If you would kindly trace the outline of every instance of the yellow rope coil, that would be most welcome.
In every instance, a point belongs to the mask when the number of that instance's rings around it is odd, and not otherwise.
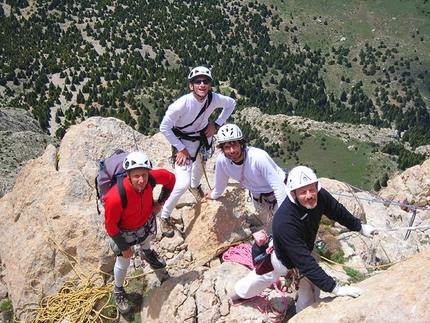
[[[61,252],[68,261],[76,275],[75,278],[67,282],[54,294],[42,298],[39,304],[33,303],[29,303],[16,310],[15,322],[18,317],[25,316],[24,322],[37,323],[53,323],[64,322],[75,323],[98,322],[102,323],[105,320],[117,320],[119,317],[119,313],[116,307],[111,301],[114,282],[105,283],[105,277],[113,275],[99,270],[87,274],[84,269],[76,258],[68,253],[49,237],[46,241]],[[249,240],[251,236],[246,239],[231,244],[223,245],[207,253],[199,259],[169,267],[189,266],[194,263],[211,256],[212,257],[222,250]],[[31,287],[37,295],[44,295],[42,286],[38,291],[34,286],[39,282],[35,280],[31,282]],[[127,285],[127,279],[134,279],[155,272],[156,270],[133,276],[127,277],[125,285]],[[115,317],[107,317],[104,313],[115,313]]]

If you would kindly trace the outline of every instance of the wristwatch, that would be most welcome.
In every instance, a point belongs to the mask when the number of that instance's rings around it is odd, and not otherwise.
[[[158,199],[157,201],[160,205],[164,205],[165,203],[165,201]]]
[[[221,126],[219,125],[215,122],[214,123],[215,126],[217,131],[218,131]]]

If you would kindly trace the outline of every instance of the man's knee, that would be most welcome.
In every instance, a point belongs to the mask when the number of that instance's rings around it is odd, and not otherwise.
[[[116,258],[115,267],[119,270],[127,270],[130,264],[130,260],[129,258],[125,258],[121,256],[119,256]]]
[[[274,276],[270,274],[260,275],[256,275],[255,271],[251,271],[248,275],[241,279],[236,282],[235,286],[235,290],[236,294],[243,298],[251,298],[261,293],[267,288],[273,284],[277,279],[274,280]]]
[[[190,186],[191,180],[190,176],[182,176],[179,178],[178,176],[174,187],[174,188],[171,194],[172,195],[179,194],[183,194],[188,188]]]

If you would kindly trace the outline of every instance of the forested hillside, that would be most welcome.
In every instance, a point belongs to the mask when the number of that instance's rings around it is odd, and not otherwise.
[[[3,106],[19,107],[29,111],[38,121],[43,130],[61,139],[69,125],[95,115],[118,117],[144,134],[155,133],[168,104],[187,91],[186,75],[194,65],[208,65],[215,78],[214,90],[226,93],[237,99],[239,109],[256,106],[264,113],[304,116],[319,121],[365,124],[398,130],[399,142],[388,147],[377,147],[397,158],[401,169],[421,162],[425,157],[410,152],[420,146],[430,144],[430,119],[428,106],[430,101],[430,44],[430,7],[427,0],[386,0],[377,2],[322,1],[315,4],[304,1],[212,1],[121,0],[113,1],[62,0],[25,0],[3,1],[0,8],[0,91]],[[247,136],[254,137],[253,131],[244,124]],[[264,146],[264,138],[260,138],[260,146]]]

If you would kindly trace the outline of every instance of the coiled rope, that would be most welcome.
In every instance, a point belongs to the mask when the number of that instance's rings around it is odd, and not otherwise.
[[[230,247],[226,252],[225,251],[222,257],[223,261],[228,262],[236,262],[246,266],[253,271],[254,267],[252,260],[252,246],[249,244],[240,244],[234,247]]]
[[[111,304],[110,300],[112,296],[113,282],[105,284],[105,275],[110,275],[101,271],[94,271],[87,274],[76,258],[68,253],[49,237],[47,243],[59,250],[65,256],[77,276],[73,279],[65,283],[55,294],[43,297],[38,304],[26,304],[21,308],[17,309],[16,316],[21,318],[21,314],[25,315],[24,322],[40,323],[69,322],[77,323],[86,322],[102,322],[105,320],[118,320],[119,314],[115,305]],[[34,286],[41,283],[33,279],[31,286],[35,293],[40,295],[44,295],[42,284],[38,291]],[[110,317],[102,313],[110,313],[114,312],[116,316]]]
[[[75,273],[75,277],[71,280],[66,282],[57,292],[49,296],[45,296],[37,303],[28,303],[15,310],[14,322],[19,322],[18,318],[25,317],[21,322],[40,323],[56,323],[60,322],[81,323],[105,322],[107,320],[119,320],[119,313],[115,304],[111,301],[114,282],[105,283],[105,277],[114,275],[98,270],[87,273],[79,262],[77,258],[69,254],[57,243],[49,237],[46,242],[54,248],[59,250],[67,260]],[[188,266],[194,263],[211,258],[228,248],[248,241],[252,237],[247,237],[249,238],[230,244],[223,245],[209,251],[201,257],[192,261],[168,266],[170,268]],[[44,295],[43,286],[39,281],[33,280],[30,284],[32,290],[38,295]],[[163,269],[149,271],[141,274],[126,277],[124,286],[128,285],[129,280],[141,277]],[[102,313],[115,313],[113,317]],[[40,285],[38,289],[34,286]]]

